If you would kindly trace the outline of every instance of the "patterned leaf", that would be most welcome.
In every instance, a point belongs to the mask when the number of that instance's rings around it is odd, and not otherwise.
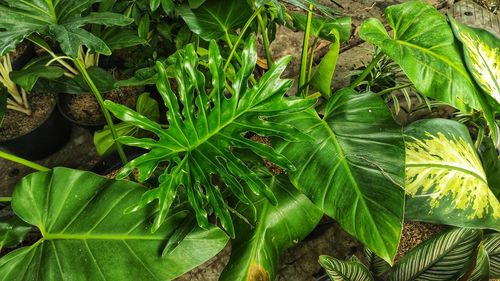
[[[405,130],[406,138],[406,190],[408,197],[406,207],[406,217],[410,219],[446,224],[464,227],[479,227],[500,230],[500,204],[488,185],[488,181],[480,159],[475,149],[466,127],[454,121],[442,119],[430,119],[418,121],[412,124]]]
[[[332,257],[326,256],[320,256],[319,261],[321,265],[326,271],[332,281],[372,281],[373,279],[368,270],[357,258],[353,257],[351,262],[343,261],[339,260]]]
[[[474,260],[481,238],[481,232],[476,230],[468,229],[453,229],[437,236],[421,244],[406,254],[396,266],[391,271],[388,278],[389,281],[421,281],[425,280],[442,281],[458,280],[469,268]]]
[[[488,255],[484,247],[484,245],[480,245],[478,252],[478,254],[476,260],[476,265],[469,278],[468,281],[488,281],[490,276],[489,269],[489,260]]]
[[[500,278],[500,233],[493,233],[495,234],[490,234],[485,237],[484,242],[484,247],[488,255],[490,263],[490,278],[497,279],[495,278]]]

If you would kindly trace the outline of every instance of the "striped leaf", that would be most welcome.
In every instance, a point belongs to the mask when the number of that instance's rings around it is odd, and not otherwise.
[[[488,235],[487,235],[484,240],[484,247],[486,251],[488,254],[490,265],[490,278],[500,278],[500,233],[496,233]]]
[[[500,231],[500,203],[489,187],[488,180],[479,157],[475,149],[466,127],[454,121],[442,119],[430,119],[416,122],[412,124],[405,130],[406,138],[406,183],[405,188],[407,193],[406,216],[409,219],[446,224],[462,227],[488,228]]]
[[[491,278],[489,278],[490,273],[490,268],[488,255],[484,247],[484,245],[480,245],[478,252],[477,258],[476,259],[476,263],[475,267],[473,271],[470,275],[468,281],[487,281]]]
[[[368,268],[370,272],[379,277],[386,275],[386,273],[390,271],[391,267],[388,263],[371,251],[369,248],[365,247],[363,251],[368,263]]]
[[[324,255],[319,257],[319,262],[325,270],[332,281],[372,281],[373,279],[369,271],[354,255],[351,261],[343,261]]]
[[[406,254],[397,265],[393,268],[388,277],[388,281],[417,281],[424,280],[443,281],[458,280],[470,268],[471,264],[474,260],[481,238],[481,233],[479,230],[467,229],[452,229],[433,238],[421,244]]]

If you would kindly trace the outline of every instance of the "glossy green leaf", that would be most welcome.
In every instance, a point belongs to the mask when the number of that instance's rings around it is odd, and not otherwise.
[[[250,18],[252,11],[246,1],[229,1],[207,0],[199,7],[195,9],[192,9],[187,5],[178,6],[176,10],[192,31],[206,41],[219,39],[225,35],[230,33],[234,33],[235,29],[244,25],[246,21]]]
[[[85,14],[84,12],[94,3],[101,1],[99,0],[61,0],[57,1],[51,0],[38,0],[34,1],[22,0],[6,0],[1,2],[0,7],[0,42],[0,55],[3,55],[14,50],[17,44],[30,35],[36,33],[41,33],[45,35],[52,36],[59,42],[64,53],[72,57],[76,57],[79,47],[83,45],[97,52],[110,55],[112,53],[103,41],[81,27],[91,23],[110,26],[115,25],[122,26],[130,24],[132,20],[122,15],[108,12],[94,13]]]
[[[332,257],[323,255],[319,257],[319,262],[325,270],[332,281],[372,281],[374,280],[369,271],[357,258],[353,256],[352,261],[343,261],[336,259]]]
[[[468,280],[469,281],[488,281],[490,280],[489,267],[489,261],[488,254],[485,249],[484,245],[480,245],[479,248],[477,257],[475,262],[475,266]]]
[[[105,105],[117,118],[157,135],[158,139],[123,137],[118,139],[121,143],[150,150],[149,152],[128,163],[120,172],[119,177],[123,178],[136,169],[141,182],[147,180],[162,162],[169,162],[168,169],[162,169],[158,187],[145,193],[139,203],[129,211],[138,210],[156,199],[160,211],[155,220],[153,230],[159,228],[176,196],[178,187],[184,186],[191,206],[196,210],[198,223],[204,227],[208,226],[206,203],[211,206],[213,211],[219,218],[223,228],[234,237],[234,228],[219,185],[211,180],[212,175],[218,175],[228,188],[240,201],[252,204],[243,191],[247,188],[256,194],[262,194],[276,204],[276,199],[268,185],[239,158],[233,153],[233,148],[248,149],[263,158],[271,161],[284,168],[293,169],[293,165],[282,155],[278,153],[271,147],[245,138],[246,131],[268,136],[276,136],[289,140],[296,140],[304,137],[292,126],[266,120],[270,116],[280,114],[286,116],[292,112],[303,110],[313,105],[317,101],[284,96],[290,88],[293,81],[279,79],[291,57],[286,57],[277,61],[255,85],[250,85],[249,81],[256,64],[256,39],[252,36],[248,41],[242,54],[242,65],[231,83],[231,97],[226,97],[226,85],[230,85],[226,79],[219,50],[215,41],[211,41],[209,49],[208,66],[213,81],[207,85],[205,75],[199,69],[200,59],[191,43],[184,50],[176,53],[174,76],[177,82],[177,93],[174,93],[166,74],[165,66],[161,62],[157,62],[158,79],[157,88],[167,108],[168,127],[163,126],[152,120],[124,106],[106,100]],[[211,89],[209,94],[205,89]]]
[[[396,125],[388,108],[380,97],[373,94],[360,94],[350,89],[344,89],[334,94],[326,106],[325,115],[322,119],[312,110],[301,112],[285,119],[315,140],[308,143],[285,143],[278,148],[298,169],[289,173],[293,183],[327,214],[339,222],[342,228],[362,242],[383,259],[391,263],[395,256],[401,233],[404,207],[404,142],[401,128]]]
[[[157,10],[160,5],[161,1],[160,3],[160,0],[149,0],[150,8],[150,10],[154,12],[155,11]]]
[[[477,230],[467,229],[452,229],[424,242],[409,252],[398,262],[389,275],[388,281],[421,281],[426,280],[443,281],[458,280],[470,267],[475,258],[476,253],[481,240],[481,232]]]
[[[236,238],[232,243],[232,249],[231,258],[219,280],[223,281],[270,280],[276,279],[280,257],[286,249],[296,245],[310,233],[319,222],[323,214],[308,198],[295,189],[286,176],[276,176],[270,178],[270,186],[276,197],[278,204],[274,207],[267,199],[260,197],[251,197],[257,210],[258,219],[255,227],[242,220],[238,220],[235,226]],[[252,212],[249,206],[241,203],[237,205],[236,210],[247,217],[252,217]]]
[[[451,17],[449,17],[455,36],[462,42],[463,46],[465,61],[469,70],[477,83],[487,95],[491,97],[497,102],[492,105],[498,110],[500,110],[500,39],[487,31],[466,26],[455,20]]]
[[[111,50],[121,49],[130,47],[138,45],[146,44],[148,42],[137,35],[137,32],[131,29],[124,29],[122,28],[118,29],[110,28],[104,32],[100,37],[105,43],[109,48]]]
[[[490,264],[490,278],[495,279],[500,278],[500,233],[494,233],[486,236],[485,235],[484,243],[484,247],[488,255],[489,260]]]
[[[351,35],[351,17],[331,18],[325,18],[317,16],[313,16],[311,24],[311,35],[317,38],[321,38],[332,42],[336,42],[339,37],[341,42],[347,42]],[[305,30],[307,20],[307,16],[302,13],[297,12],[291,14],[295,27],[301,30]],[[332,30],[337,30],[340,36],[336,36],[332,32]]]
[[[42,78],[51,79],[55,79],[60,77],[64,75],[64,70],[59,67],[53,66],[48,66],[37,64],[33,65],[30,65],[18,71],[11,72],[10,77],[16,84],[24,88],[28,92],[32,90],[38,79]]]
[[[197,8],[203,4],[206,0],[188,0],[189,6],[194,9]]]
[[[136,107],[137,112],[147,117],[156,122],[160,121],[159,104],[155,99],[151,98],[149,93],[143,93],[138,97]],[[103,156],[115,150],[116,148],[114,139],[108,126],[105,126],[102,130],[96,131],[93,138],[94,144],[99,155]],[[136,136],[140,134],[141,130],[132,124],[130,124],[123,122],[115,125],[115,129],[118,137],[125,136]]]
[[[91,173],[63,168],[56,168],[52,171],[34,173],[24,178],[17,186],[13,195],[12,207],[16,214],[25,221],[39,228],[44,238],[31,246],[18,249],[0,259],[0,280],[10,281],[23,280],[55,280],[106,280],[110,281],[163,280],[172,280],[209,259],[223,249],[229,239],[219,228],[211,228],[205,231],[200,230],[190,233],[172,253],[165,258],[160,257],[162,248],[175,228],[186,215],[186,211],[180,211],[170,215],[161,229],[152,235],[150,219],[155,214],[155,208],[145,208],[132,214],[124,214],[124,210],[139,199],[146,189],[138,184],[128,181],[109,180]]]
[[[405,187],[408,197],[406,203],[406,217],[410,219],[466,227],[476,227],[500,230],[500,203],[489,187],[488,180],[479,157],[475,149],[466,126],[454,121],[443,119],[429,119],[415,122],[406,128],[406,183]]]
[[[388,7],[385,12],[388,23],[393,30],[393,38],[389,36],[380,20],[372,18],[364,22],[359,30],[361,38],[377,46],[386,54],[399,64],[418,91],[420,93],[451,105],[463,111],[468,112],[472,109],[480,109],[479,93],[462,60],[462,55],[457,45],[451,28],[442,14],[429,4],[419,1],[412,1]]]
[[[5,247],[14,247],[20,244],[24,240],[26,236],[31,230],[31,226],[20,219],[16,216],[0,216],[0,250]]]
[[[337,30],[333,29],[332,32],[336,37],[336,41],[331,44],[330,49],[322,59],[320,63],[316,69],[312,77],[310,82],[313,86],[319,90],[322,95],[326,98],[330,98],[332,91],[332,83],[337,62],[339,56],[340,46],[339,35]]]
[[[482,161],[483,167],[486,173],[488,183],[491,190],[500,201],[500,156],[497,152],[496,148],[491,138],[485,138],[480,149],[480,156]]]

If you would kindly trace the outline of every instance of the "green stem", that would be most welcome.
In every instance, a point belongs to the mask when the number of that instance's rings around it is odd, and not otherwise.
[[[476,149],[479,149],[483,141],[485,133],[485,129],[481,126],[477,126],[478,130],[478,133],[477,138],[475,144]]]
[[[122,147],[120,143],[117,140],[118,136],[111,116],[109,112],[104,105],[104,101],[99,91],[92,80],[87,71],[83,62],[79,59],[73,59],[77,67],[87,83],[91,89],[97,100],[106,120],[107,124],[110,129],[112,136],[117,148],[117,151],[124,166],[128,162]]]
[[[309,85],[311,81],[312,71],[313,64],[314,60],[314,56],[315,50],[319,41],[319,39],[317,38],[315,38],[313,44],[312,44],[309,56],[309,61],[307,71],[307,77],[306,82],[307,80],[307,85]],[[305,94],[305,96],[308,96],[309,90],[309,86],[308,86],[304,88]]]
[[[408,83],[406,84],[400,85],[383,90],[377,93],[377,95],[381,96],[388,93],[401,89],[403,89],[409,87],[413,85],[412,83]]]
[[[379,53],[370,63],[357,78],[351,85],[350,88],[356,88],[368,75],[371,71],[377,64],[382,58],[384,54],[383,53]]]
[[[235,46],[229,46],[231,47],[231,51],[229,56],[224,67],[224,71],[226,71],[230,63],[232,58],[235,54],[236,53],[236,49],[241,41],[243,37],[250,25],[256,17],[260,15],[261,8],[257,9],[247,21],[244,26],[241,30],[237,40],[234,45]],[[230,40],[229,35],[225,36],[229,42]]]
[[[307,16],[307,20],[303,42],[302,52],[299,77],[298,92],[299,96],[305,97],[306,91],[303,90],[306,85],[307,73],[307,62],[309,46],[309,40],[311,29],[313,10],[313,6],[314,5],[310,4]]]
[[[12,197],[0,197],[0,202],[11,202],[12,201]]]
[[[269,39],[265,26],[263,19],[260,13],[256,16],[258,17],[258,21],[261,32],[262,37],[263,39],[264,49],[266,56],[266,60],[268,67],[269,68],[272,64],[272,58],[270,50],[270,44]]]
[[[3,158],[10,161],[18,163],[36,170],[41,171],[49,171],[50,169],[34,162],[33,162],[17,156],[1,151],[0,152],[0,158]]]

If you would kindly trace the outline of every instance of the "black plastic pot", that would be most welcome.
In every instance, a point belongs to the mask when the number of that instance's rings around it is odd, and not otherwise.
[[[70,108],[69,106],[71,99],[74,96],[71,94],[62,93],[58,95],[57,102],[57,106],[62,116],[70,122],[78,126],[93,132],[99,130],[100,130],[106,125],[105,121],[98,123],[87,123],[75,120],[72,116],[70,112]]]
[[[102,175],[107,175],[124,166],[123,165],[119,156],[116,151],[100,160],[92,169],[91,171],[97,174]],[[127,160],[130,161],[148,152],[149,151],[144,149],[133,147],[125,147],[124,150]]]
[[[29,42],[25,51],[19,55],[16,59],[12,61],[12,66],[13,70],[18,70],[25,66],[36,54],[35,50],[34,45],[33,43]]]
[[[55,105],[51,113],[47,117],[37,128],[26,134],[9,140],[1,141],[0,146],[1,147],[18,156],[30,160],[37,160],[42,159],[54,153],[64,146],[69,140],[71,133],[71,124],[60,114]]]

